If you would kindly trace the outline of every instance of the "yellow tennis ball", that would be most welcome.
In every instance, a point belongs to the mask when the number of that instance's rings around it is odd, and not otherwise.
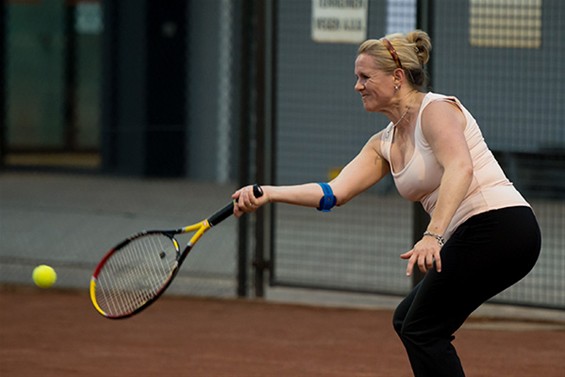
[[[38,265],[33,271],[32,277],[34,282],[38,287],[43,288],[48,288],[52,286],[56,282],[57,276],[56,272],[52,267],[45,265]]]

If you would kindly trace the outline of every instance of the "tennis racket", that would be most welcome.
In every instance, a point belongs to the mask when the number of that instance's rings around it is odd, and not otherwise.
[[[127,238],[108,251],[96,267],[90,281],[90,298],[97,312],[109,319],[120,319],[130,317],[144,310],[157,300],[166,290],[172,282],[190,251],[207,230],[231,216],[234,209],[234,200],[208,218],[194,224],[177,229],[167,230],[153,230],[143,231]],[[194,233],[182,251],[175,235]],[[253,192],[256,198],[264,195],[259,185],[253,185]]]

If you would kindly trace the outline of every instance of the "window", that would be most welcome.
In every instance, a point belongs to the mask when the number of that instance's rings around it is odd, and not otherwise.
[[[542,0],[470,0],[470,42],[471,46],[486,47],[531,48],[539,48],[541,44],[541,32]]]

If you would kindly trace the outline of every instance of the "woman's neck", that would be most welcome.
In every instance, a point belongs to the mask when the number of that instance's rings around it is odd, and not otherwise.
[[[394,127],[407,127],[411,125],[416,116],[418,112],[423,98],[425,94],[414,89],[407,92],[399,99],[398,106],[393,119],[391,119]]]

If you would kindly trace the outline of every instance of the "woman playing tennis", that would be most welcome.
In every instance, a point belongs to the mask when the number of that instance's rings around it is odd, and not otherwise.
[[[393,317],[393,325],[406,349],[415,377],[451,377],[464,376],[463,368],[452,342],[455,333],[472,312],[487,300],[519,281],[532,269],[539,255],[541,244],[540,230],[530,206],[507,178],[489,149],[474,118],[457,98],[425,91],[427,77],[424,67],[429,58],[431,47],[430,37],[424,31],[417,30],[404,34],[393,34],[377,40],[368,40],[360,45],[355,63],[355,90],[360,94],[365,111],[383,113],[391,121],[387,127],[370,138],[358,154],[332,182],[285,186],[261,186],[265,195],[256,199],[250,185],[234,192],[236,217],[252,211],[269,202],[275,202],[314,207],[324,211],[342,205],[377,183],[388,174],[392,175],[399,193],[409,201],[419,201],[431,217],[426,231],[412,249],[400,255],[407,261],[407,275],[411,275],[415,267],[426,273],[423,279],[398,306]]]

